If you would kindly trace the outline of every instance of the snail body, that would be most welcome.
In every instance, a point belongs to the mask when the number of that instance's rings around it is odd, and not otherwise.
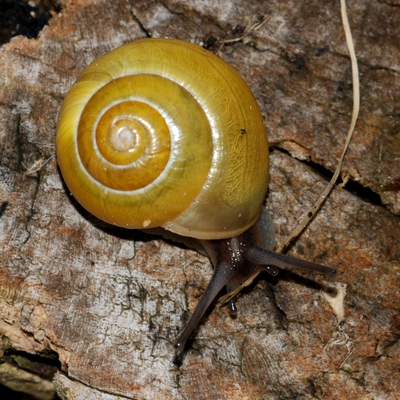
[[[225,285],[229,293],[239,287],[263,269],[276,276],[279,267],[305,268],[326,273],[334,273],[332,269],[281,255],[265,249],[263,231],[256,222],[259,218],[268,185],[268,144],[262,117],[257,103],[250,89],[235,69],[216,56],[196,45],[172,39],[143,39],[120,47],[101,57],[88,66],[67,94],[61,109],[57,129],[56,143],[59,166],[68,188],[81,205],[98,218],[111,224],[130,229],[144,229],[160,227],[179,235],[198,239],[213,263],[215,270],[213,277],[197,308],[175,344],[175,348],[182,349],[187,339],[211,302]],[[235,313],[235,304],[231,301],[231,312]]]

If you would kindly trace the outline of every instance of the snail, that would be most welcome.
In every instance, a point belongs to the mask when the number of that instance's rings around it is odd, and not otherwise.
[[[268,183],[268,143],[260,109],[250,89],[236,70],[217,56],[194,44],[172,39],[142,39],[122,46],[97,59],[87,67],[66,95],[59,116],[56,141],[58,163],[67,186],[79,203],[97,218],[123,228],[144,230],[159,227],[181,237],[193,238],[199,242],[214,266],[214,274],[204,294],[184,329],[174,343],[176,350],[181,351],[190,335],[208,307],[225,285],[229,293],[242,286],[252,277],[263,270],[277,276],[279,268],[295,267],[335,275],[334,269],[275,253],[265,246],[271,226],[262,210]],[[233,298],[230,302],[231,314],[237,313]]]

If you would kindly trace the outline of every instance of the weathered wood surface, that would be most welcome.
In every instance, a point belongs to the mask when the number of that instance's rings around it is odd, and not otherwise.
[[[214,307],[204,320],[180,364],[175,363],[171,344],[197,302],[213,271],[207,259],[194,252],[136,233],[109,227],[87,214],[73,199],[63,184],[54,157],[38,171],[28,174],[25,168],[55,155],[56,118],[64,95],[85,66],[95,58],[120,45],[141,37],[170,37],[199,42],[212,35],[224,37],[231,27],[246,23],[246,17],[269,14],[272,18],[259,30],[250,35],[248,44],[239,43],[223,48],[222,57],[236,67],[251,86],[262,109],[272,148],[270,182],[267,205],[272,212],[279,242],[288,234],[303,210],[315,200],[327,181],[321,171],[335,169],[350,121],[352,102],[350,65],[340,18],[339,2],[304,1],[300,2],[220,1],[65,1],[62,13],[54,15],[37,40],[16,37],[0,50],[0,317],[1,349],[12,355],[16,351],[40,355],[45,364],[48,353],[58,357],[61,366],[53,381],[62,399],[347,399],[398,399],[400,394],[400,275],[400,144],[400,8],[390,1],[350,1],[348,9],[359,61],[362,97],[360,119],[342,171],[360,185],[336,188],[312,223],[291,249],[291,254],[338,268],[341,275],[330,285],[338,290],[334,309],[313,282],[322,282],[321,276],[286,274],[278,281],[264,277],[238,297],[239,316],[233,321],[225,309]],[[345,315],[338,325],[341,306]]]

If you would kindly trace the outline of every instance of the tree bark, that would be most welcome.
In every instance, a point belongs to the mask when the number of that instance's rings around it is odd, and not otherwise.
[[[172,37],[201,44],[211,37],[229,38],[260,15],[271,19],[243,41],[222,48],[219,55],[238,69],[255,94],[263,113],[271,149],[270,183],[266,204],[273,217],[278,243],[290,233],[300,215],[317,199],[339,159],[351,119],[352,103],[351,68],[340,16],[340,2],[307,0],[302,2],[261,1],[146,1],[64,0],[62,11],[53,17],[36,40],[18,36],[0,49],[0,285],[1,381],[10,387],[10,372],[44,384],[28,389],[39,399],[50,379],[61,399],[350,399],[398,399],[400,395],[400,259],[400,45],[400,9],[395,1],[348,1],[348,13],[360,67],[361,109],[355,134],[345,159],[342,175],[351,177],[345,187],[336,186],[322,208],[288,253],[297,257],[338,268],[339,276],[327,283],[317,274],[282,272],[276,280],[264,275],[237,297],[239,316],[233,320],[225,308],[213,306],[198,328],[181,360],[176,359],[171,345],[200,298],[213,272],[209,260],[196,252],[144,234],[112,227],[95,219],[77,204],[63,183],[55,157],[56,120],[65,93],[86,66],[97,57],[125,43],[144,37]]]

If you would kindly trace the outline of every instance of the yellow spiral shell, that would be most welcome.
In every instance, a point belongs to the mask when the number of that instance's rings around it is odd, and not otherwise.
[[[58,162],[66,184],[79,203],[98,218],[115,225],[135,229],[162,227],[178,234],[203,239],[215,239],[235,236],[245,231],[257,220],[267,187],[268,171],[268,148],[265,130],[259,108],[249,88],[234,68],[216,56],[196,45],[172,39],[143,39],[122,46],[101,57],[88,66],[67,94],[61,109],[58,122],[56,143]]]

